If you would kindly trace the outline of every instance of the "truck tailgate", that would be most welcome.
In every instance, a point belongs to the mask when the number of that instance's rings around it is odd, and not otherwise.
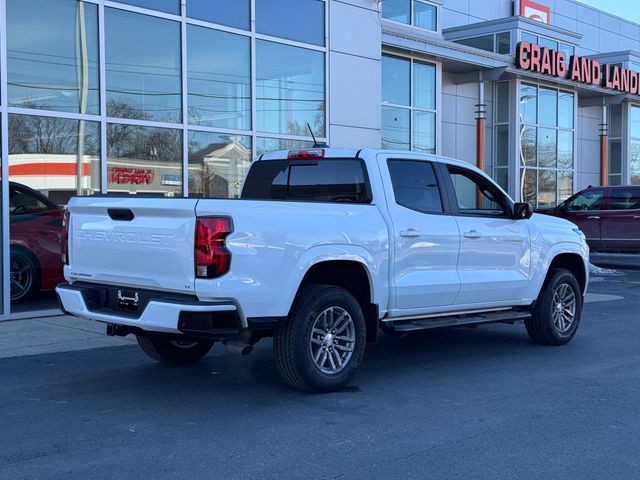
[[[198,199],[154,198],[75,197],[70,201],[69,264],[65,269],[66,277],[72,281],[81,280],[116,285],[189,293],[193,293],[195,280],[194,263],[195,210]]]

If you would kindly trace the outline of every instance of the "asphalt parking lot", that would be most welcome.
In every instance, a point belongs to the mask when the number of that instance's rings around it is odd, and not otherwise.
[[[637,478],[640,465],[640,415],[640,334],[636,326],[640,318],[640,271],[625,271],[618,275],[593,276],[580,330],[572,343],[565,347],[541,347],[530,343],[522,324],[456,329],[418,334],[403,339],[384,337],[381,343],[370,347],[361,371],[346,391],[325,395],[309,395],[290,390],[281,382],[272,359],[270,340],[259,344],[249,357],[241,357],[220,346],[196,366],[181,368],[152,363],[135,345],[115,341],[113,347],[12,356],[0,359],[0,479],[250,479],[529,478]]]

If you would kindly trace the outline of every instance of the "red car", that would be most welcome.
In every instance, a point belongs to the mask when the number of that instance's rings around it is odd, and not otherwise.
[[[18,183],[9,182],[10,239],[10,295],[12,303],[24,301],[38,291],[52,291],[63,279],[63,267],[61,259],[60,239],[62,226],[63,210],[37,191]]]
[[[553,209],[547,210],[537,210],[542,213],[565,218],[576,224],[584,233],[592,251],[607,252],[640,252],[640,186],[614,186],[610,187],[590,187],[574,195]]]

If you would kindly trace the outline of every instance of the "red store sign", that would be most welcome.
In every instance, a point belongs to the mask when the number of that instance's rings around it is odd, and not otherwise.
[[[154,179],[154,169],[112,167],[109,174],[109,180],[111,183],[122,184],[152,184]]]
[[[602,64],[596,60],[572,55],[567,63],[566,52],[558,51],[524,41],[518,44],[516,52],[516,66],[524,70],[535,72],[582,83],[595,85],[625,93],[639,95],[640,91],[639,74],[631,70],[608,64]]]

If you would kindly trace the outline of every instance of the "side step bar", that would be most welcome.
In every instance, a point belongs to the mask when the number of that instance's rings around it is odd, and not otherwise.
[[[526,311],[504,310],[502,311],[465,314],[461,314],[431,318],[405,320],[399,319],[396,321],[387,321],[384,326],[394,333],[404,333],[423,330],[439,328],[492,323],[506,322],[511,323],[520,320],[530,318],[531,313]]]

